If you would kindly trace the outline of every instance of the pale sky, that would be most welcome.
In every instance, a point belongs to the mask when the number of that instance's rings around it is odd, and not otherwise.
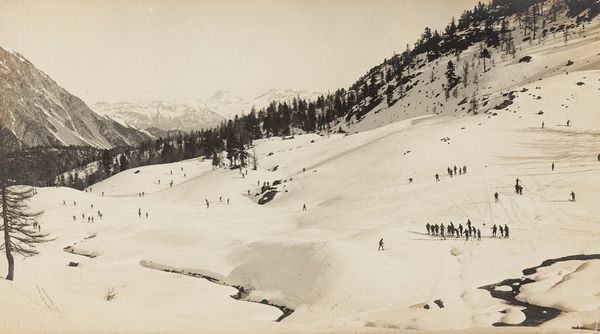
[[[473,6],[478,0],[434,0],[358,1],[354,0],[292,1],[245,0],[233,1],[122,1],[100,0],[95,1],[73,0],[0,0],[0,47],[17,51],[68,90],[89,104],[99,101],[113,101],[176,100],[192,98],[207,99],[216,91],[226,89],[243,98],[254,97],[272,88],[306,89],[325,92],[350,85],[370,68],[397,52],[403,51],[407,43],[414,43],[425,27],[443,28],[452,17]]]

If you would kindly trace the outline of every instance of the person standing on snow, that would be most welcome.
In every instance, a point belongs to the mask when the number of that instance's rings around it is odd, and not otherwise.
[[[575,193],[572,191],[570,194],[571,201],[574,202],[575,202]]]
[[[496,191],[494,195],[495,200],[496,204],[499,200],[499,195]]]
[[[436,182],[439,182],[440,181],[439,174],[436,173],[435,176]]]
[[[381,238],[379,242],[378,252],[379,251],[384,250],[384,245],[383,238]]]
[[[504,236],[505,238],[509,238],[509,229],[507,225],[505,223],[504,228]]]
[[[497,228],[495,224],[494,224],[492,228],[492,233],[493,237],[496,237],[497,235]]]
[[[552,171],[554,171],[555,167],[555,165],[553,161],[551,167]]]
[[[303,204],[303,208],[302,209],[303,211],[307,211],[306,204]]]

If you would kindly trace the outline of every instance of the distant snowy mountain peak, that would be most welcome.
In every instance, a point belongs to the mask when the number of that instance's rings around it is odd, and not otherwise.
[[[271,102],[285,102],[290,103],[294,98],[306,100],[315,100],[324,93],[306,90],[280,89],[274,88],[252,99],[245,101],[240,100],[236,103],[230,103],[210,104],[214,111],[227,118],[232,118],[236,115],[248,114],[252,110],[253,106],[257,110],[267,107]],[[222,91],[214,95],[219,95]]]
[[[231,105],[239,104],[243,102],[243,100],[239,97],[235,95],[231,92],[227,90],[221,90],[217,92],[208,100],[209,105],[210,104],[214,104]]]

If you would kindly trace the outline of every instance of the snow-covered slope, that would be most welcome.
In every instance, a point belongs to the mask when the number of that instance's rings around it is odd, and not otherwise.
[[[498,332],[491,325],[497,322],[519,325],[525,318],[523,307],[506,304],[480,287],[523,276],[520,270],[540,265],[544,260],[579,254],[600,254],[597,194],[600,166],[597,161],[600,119],[592,110],[600,95],[600,70],[564,73],[517,87],[513,103],[494,115],[424,116],[347,136],[300,135],[290,140],[273,139],[256,142],[260,168],[241,178],[238,171],[212,170],[210,161],[193,160],[126,171],[93,186],[89,193],[60,188],[40,189],[32,204],[35,209],[45,209],[41,228],[57,239],[40,247],[41,255],[28,259],[17,258],[15,282],[0,281],[0,292],[10,303],[0,303],[1,331],[97,331],[100,319],[112,319],[107,331],[224,332],[358,332],[398,328],[423,330],[476,328],[469,332]],[[561,310],[559,316],[545,323],[535,332],[569,332],[575,325],[593,329],[600,313],[596,286],[597,260],[574,260],[547,266],[525,275],[536,282],[522,287],[517,299]],[[468,218],[482,233],[482,240],[428,236],[424,224],[464,224]],[[296,310],[280,323],[271,322],[281,314],[276,308],[232,299],[235,289],[193,276],[211,276],[223,284],[247,287],[244,299],[283,305]],[[263,206],[256,204],[257,183],[281,181],[275,200]],[[510,239],[492,238],[491,228],[493,224],[510,226]],[[451,178],[444,171],[451,166],[467,166],[468,173]],[[513,192],[515,179],[520,179],[525,191],[520,197]],[[385,251],[377,251],[378,239],[384,238]],[[91,258],[62,251],[67,245],[72,252],[96,256]],[[571,190],[577,194],[577,202],[567,201]],[[104,297],[112,289],[116,297],[108,302]],[[0,271],[6,267],[5,258],[0,258]],[[81,215],[96,217],[90,224]],[[494,202],[493,193],[499,192],[499,203]],[[441,174],[441,182],[435,182],[434,174]],[[521,328],[501,332],[526,332]]]
[[[109,148],[115,146],[134,145],[149,137],[135,129],[121,125],[107,118],[98,115],[91,111],[83,101],[69,93],[44,73],[37,69],[27,60],[17,53],[6,51],[0,47],[0,124],[9,129],[20,142],[27,146],[56,145],[88,145],[103,148]]]
[[[485,41],[478,42],[459,53],[450,52],[430,62],[427,54],[420,54],[412,60],[412,67],[403,69],[403,84],[399,85],[391,60],[374,67],[359,81],[363,84],[356,89],[363,91],[368,89],[368,83],[375,83],[379,87],[375,97],[369,97],[364,94],[343,122],[338,123],[340,127],[351,132],[364,131],[398,121],[426,115],[461,115],[474,112],[473,103],[477,112],[496,112],[496,107],[508,99],[505,94],[525,84],[563,73],[581,70],[598,68],[600,44],[600,17],[596,16],[590,21],[581,21],[591,10],[584,10],[578,15],[569,12],[563,1],[545,1],[538,13],[536,34],[532,34],[532,24],[524,24],[524,14],[501,17],[494,21],[492,27],[499,32],[499,47],[488,46]],[[447,78],[447,67],[449,60],[454,64],[456,77],[461,81],[446,96]],[[483,25],[456,32],[458,37],[465,39],[484,30]],[[491,57],[485,60],[479,56],[484,47],[490,51]],[[589,7],[600,8],[600,1],[587,1]],[[506,24],[504,33],[501,28],[503,20]],[[556,7],[557,15],[552,14]],[[513,4],[518,2],[504,1]]]

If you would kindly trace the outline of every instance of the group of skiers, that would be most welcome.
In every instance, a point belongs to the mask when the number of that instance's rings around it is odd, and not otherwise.
[[[210,207],[210,202],[205,197],[205,204],[207,209],[211,208]],[[219,198],[219,203],[222,203],[223,202],[223,198],[221,195]],[[230,198],[228,198],[226,200],[228,206],[230,203]]]
[[[82,221],[85,222],[86,218],[87,218],[87,223],[94,223],[94,218],[96,218],[92,215],[89,215],[86,217],[85,213],[82,213],[81,216]],[[102,220],[103,216],[102,212],[99,210],[97,210],[96,214],[99,219]],[[75,215],[72,216],[73,222],[76,222],[77,220],[77,216]],[[93,208],[93,204],[90,204],[90,208],[94,209]]]
[[[500,233],[500,237],[505,238],[509,238],[509,229],[507,225],[505,224],[503,228],[503,226],[499,224],[498,227],[494,224],[492,228],[492,237],[497,237],[497,232],[499,229]]]
[[[451,177],[468,173],[467,172],[467,168],[468,167],[464,166],[461,168],[454,165],[454,167],[453,168],[449,167],[447,167],[447,172],[450,177]],[[437,181],[437,178],[436,179]]]
[[[470,238],[473,239],[481,240],[481,230],[474,227],[469,219],[467,219],[466,226],[465,228],[461,223],[456,228],[452,221],[446,227],[443,223],[437,224],[433,224],[427,223],[426,228],[427,234],[433,236],[439,236],[444,240],[448,239],[445,237],[456,237],[454,238],[464,237],[467,242]]]
[[[142,218],[142,209],[140,208],[138,208],[138,217],[141,218]],[[149,215],[147,211],[145,213],[145,218],[148,219],[149,217]]]

